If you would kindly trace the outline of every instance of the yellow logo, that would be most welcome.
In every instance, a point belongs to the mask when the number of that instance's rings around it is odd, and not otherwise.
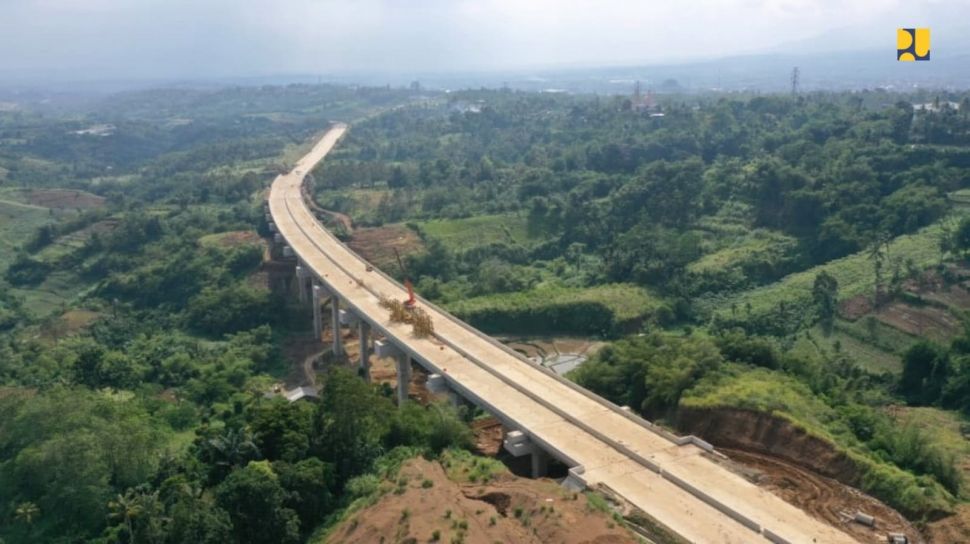
[[[897,60],[906,62],[915,61],[930,61],[930,28],[899,28],[897,31]]]

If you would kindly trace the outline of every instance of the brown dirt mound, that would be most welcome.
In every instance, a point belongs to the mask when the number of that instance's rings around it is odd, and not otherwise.
[[[402,258],[410,254],[424,252],[424,246],[422,241],[415,232],[403,225],[389,225],[384,227],[372,228],[360,228],[356,229],[349,243],[349,247],[377,267],[387,271],[395,271],[398,267],[395,255],[395,249],[399,252]]]
[[[946,544],[970,542],[970,504],[961,504],[956,507],[953,515],[944,518],[927,524],[925,528],[925,532],[929,542],[933,544]]]
[[[472,422],[471,426],[474,436],[475,451],[482,455],[496,457],[500,452],[502,447],[503,437],[503,430],[502,423],[497,419],[493,417],[483,418]]]
[[[468,544],[518,543],[609,544],[637,543],[633,536],[604,513],[592,510],[583,496],[573,494],[549,480],[527,480],[505,475],[486,485],[464,484],[450,480],[439,463],[418,458],[406,462],[395,481],[384,484],[388,490],[376,503],[352,514],[328,535],[326,542],[373,544],[380,542],[390,543],[461,542]]]

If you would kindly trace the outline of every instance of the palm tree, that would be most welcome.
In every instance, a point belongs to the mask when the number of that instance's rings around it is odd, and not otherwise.
[[[40,514],[40,509],[34,502],[26,501],[18,504],[15,510],[15,519],[30,526]]]
[[[221,459],[217,460],[217,464],[225,466],[234,467],[240,466],[249,460],[258,457],[259,452],[251,434],[245,428],[236,428],[234,429],[229,429],[220,436],[209,440],[209,444],[215,451]]]
[[[128,489],[124,495],[118,494],[116,498],[107,504],[110,510],[109,519],[123,522],[127,530],[129,542],[133,541],[134,537],[133,524],[134,519],[140,515],[142,509],[140,497],[133,489]]]

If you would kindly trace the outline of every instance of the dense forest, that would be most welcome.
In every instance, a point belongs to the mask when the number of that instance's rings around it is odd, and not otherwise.
[[[79,121],[18,112],[0,116],[3,203],[38,220],[38,226],[5,265],[0,287],[0,538],[5,542],[195,543],[300,543],[354,500],[375,494],[379,479],[408,457],[468,446],[471,432],[459,413],[447,406],[394,408],[389,390],[368,385],[351,372],[337,369],[326,377],[322,403],[292,403],[265,395],[286,368],[279,347],[289,331],[307,327],[298,309],[287,308],[285,299],[253,281],[265,253],[258,237],[227,246],[220,236],[266,228],[258,193],[333,118],[352,119],[405,99],[399,91],[313,87],[224,90],[219,92],[170,91],[113,97]],[[67,209],[88,191],[104,198],[104,206],[76,211],[20,203],[17,198],[68,195]],[[39,296],[53,278],[65,275],[69,283],[52,314],[44,314]],[[110,135],[78,135],[76,128],[106,124],[115,127]],[[71,317],[96,315],[86,327],[74,327]]]
[[[965,411],[970,398],[964,360],[966,337],[961,329],[931,340],[889,329],[876,318],[903,303],[925,307],[933,302],[908,290],[932,277],[950,286],[962,280],[955,268],[970,247],[961,191],[970,187],[970,96],[941,94],[902,95],[881,91],[795,96],[662,96],[657,100],[480,91],[450,94],[447,100],[395,111],[357,124],[317,177],[317,199],[323,206],[352,215],[361,227],[403,224],[423,241],[407,266],[421,293],[489,332],[509,334],[583,334],[615,338],[646,331],[603,349],[570,377],[617,403],[634,407],[648,418],[673,423],[687,406],[723,403],[779,414],[836,444],[860,468],[858,485],[916,519],[947,511],[966,494],[956,455],[914,421],[902,434],[884,407],[898,403]],[[872,313],[863,319],[845,317],[844,302],[863,300]],[[878,369],[857,358],[871,346],[890,363]],[[767,380],[783,393],[764,404],[754,384]],[[729,388],[745,389],[750,396],[728,397]],[[461,227],[470,232],[460,239],[451,232]],[[962,320],[965,308],[951,310]]]
[[[291,402],[265,395],[290,369],[284,346],[310,326],[303,311],[259,279],[269,233],[260,204],[262,191],[334,119],[353,123],[351,129],[313,178],[317,204],[354,220],[331,226],[352,245],[374,232],[415,241],[383,268],[414,280],[419,293],[491,333],[583,336],[606,344],[568,377],[613,401],[673,428],[686,410],[732,407],[772,414],[829,442],[859,468],[855,484],[917,521],[939,520],[970,498],[962,467],[968,451],[916,418],[924,409],[961,427],[970,413],[970,326],[963,326],[964,259],[970,252],[970,97],[959,94],[866,92],[791,96],[661,95],[653,99],[498,91],[431,92],[301,85],[287,87],[152,91],[116,95],[69,115],[22,110],[0,112],[0,538],[6,542],[251,543],[319,541],[354,504],[374,498],[381,479],[408,457],[470,447],[472,410],[414,403],[395,410],[388,387],[370,386],[342,368],[322,375],[321,403]],[[899,307],[954,316],[951,328],[901,332],[887,324]],[[898,407],[916,415],[900,420]]]

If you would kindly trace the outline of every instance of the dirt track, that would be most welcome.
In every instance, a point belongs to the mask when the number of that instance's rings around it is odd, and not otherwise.
[[[735,468],[746,477],[760,486],[770,490],[792,504],[844,530],[862,542],[884,543],[888,532],[904,532],[912,543],[922,542],[920,534],[903,516],[881,502],[833,479],[820,476],[803,468],[771,456],[735,449],[717,448],[731,459],[728,464],[740,464]],[[846,521],[845,513],[853,513],[861,511],[876,517],[878,526],[874,529]]]

